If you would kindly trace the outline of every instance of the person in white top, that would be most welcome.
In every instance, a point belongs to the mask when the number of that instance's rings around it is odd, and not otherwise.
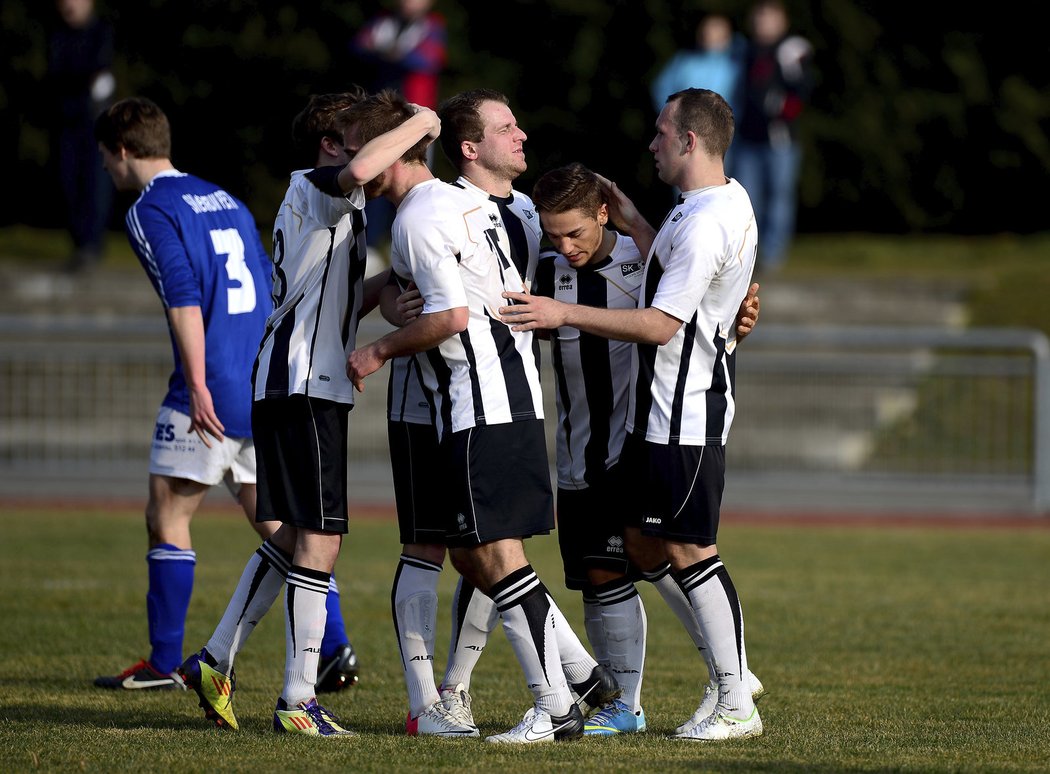
[[[753,210],[744,188],[725,176],[723,159],[733,137],[733,113],[723,97],[707,89],[686,89],[669,96],[656,122],[656,135],[650,145],[660,180],[684,191],[678,205],[669,213],[649,246],[643,235],[635,240],[647,255],[637,309],[609,309],[508,292],[509,304],[500,308],[501,319],[519,331],[567,326],[608,338],[634,342],[626,426],[628,432],[619,463],[638,475],[621,495],[629,510],[625,535],[630,558],[646,556],[640,548],[658,541],[671,565],[674,577],[685,593],[716,670],[718,686],[705,683],[705,693],[693,717],[677,729],[678,739],[709,740],[760,735],[763,727],[749,685],[742,612],[735,588],[719,555],[716,540],[724,478],[724,448],[734,416],[736,316],[753,274],[758,239]],[[634,207],[616,196],[618,219],[629,233],[639,232],[644,221]]]
[[[366,96],[362,89],[340,94],[314,96],[292,124],[297,149],[314,168],[295,172],[275,223],[273,264],[274,304],[255,366],[252,423],[258,457],[258,519],[282,521],[281,526],[249,560],[224,615],[205,647],[185,662],[179,672],[198,695],[206,716],[218,725],[237,727],[232,705],[234,657],[287,581],[285,679],[273,718],[274,731],[326,737],[350,735],[332,714],[317,703],[314,686],[324,622],[325,597],[348,523],[347,484],[347,420],[353,401],[353,387],[345,372],[345,356],[355,349],[358,314],[374,306],[386,277],[377,277],[364,286],[364,186],[415,144],[434,139],[441,124],[434,111],[413,105],[403,121],[363,147],[348,148],[348,109]]]
[[[523,723],[508,733],[487,738],[491,742],[528,743],[574,738],[583,732],[583,714],[571,695],[561,652],[562,643],[586,653],[524,555],[523,539],[548,532],[555,526],[546,451],[538,368],[531,334],[514,333],[496,318],[503,292],[526,289],[516,265],[497,249],[498,238],[491,217],[470,193],[436,180],[422,162],[396,164],[365,190],[384,194],[399,207],[392,233],[392,269],[401,280],[415,282],[424,300],[422,314],[413,322],[350,354],[346,370],[360,390],[366,377],[394,357],[416,354],[427,390],[435,397],[434,414],[441,440],[439,463],[446,472],[445,539],[455,568],[479,590],[494,601],[535,700]],[[361,117],[351,138],[359,145],[382,131],[403,103],[395,93],[383,93],[353,110]],[[495,106],[519,148],[525,134],[514,130],[513,115],[502,101]],[[426,697],[433,707],[438,697],[431,674]],[[577,679],[586,683],[595,669],[605,672],[590,658],[588,672]],[[619,693],[610,674],[607,686]]]

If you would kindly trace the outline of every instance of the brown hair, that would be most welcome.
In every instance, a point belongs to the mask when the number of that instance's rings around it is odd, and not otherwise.
[[[594,215],[606,200],[597,175],[579,162],[575,162],[546,172],[535,183],[532,192],[532,199],[537,211],[558,214],[578,209],[590,215]]]
[[[667,104],[678,102],[678,108],[673,117],[673,124],[681,136],[690,131],[694,132],[709,154],[724,158],[733,138],[735,127],[733,112],[724,98],[716,92],[707,89],[689,88],[670,95],[667,99]]]
[[[443,152],[457,170],[461,170],[464,160],[461,148],[463,141],[480,142],[484,139],[484,124],[480,115],[481,104],[488,101],[495,101],[507,105],[510,101],[503,93],[490,89],[481,88],[463,92],[444,101],[439,107],[438,112],[442,128],[439,138]]]
[[[303,167],[312,167],[316,162],[320,143],[323,137],[330,137],[341,145],[343,141],[343,132],[349,124],[345,112],[351,107],[366,98],[368,94],[363,88],[355,84],[346,92],[310,95],[307,105],[294,117],[292,124],[292,141],[297,164]]]
[[[95,139],[112,153],[117,153],[120,147],[124,148],[131,157],[141,159],[168,159],[171,154],[171,133],[168,118],[158,105],[146,98],[133,97],[120,100],[112,105],[97,118],[95,126]]]
[[[391,89],[385,89],[359,102],[347,111],[347,124],[356,126],[357,137],[362,143],[366,143],[400,126],[414,115],[415,111],[401,94]],[[429,138],[424,137],[401,155],[401,161],[408,163],[416,162],[425,164],[427,148],[430,143]]]

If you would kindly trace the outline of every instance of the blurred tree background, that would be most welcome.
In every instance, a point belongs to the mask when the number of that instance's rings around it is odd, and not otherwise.
[[[1046,232],[1045,204],[1023,202],[1044,188],[1050,169],[1050,101],[1045,34],[1025,3],[919,5],[889,0],[788,0],[796,30],[815,44],[817,85],[802,122],[805,147],[798,228],[803,234],[840,232],[977,234]],[[98,9],[116,25],[118,96],[143,95],[158,101],[173,121],[175,165],[215,181],[247,201],[266,235],[291,171],[289,132],[290,121],[310,93],[341,89],[364,76],[348,51],[349,38],[379,6],[379,2],[248,2],[242,0],[99,0]],[[648,97],[648,83],[676,49],[689,43],[700,11],[721,10],[743,25],[747,0],[503,0],[499,3],[436,1],[449,29],[449,66],[442,79],[442,98],[471,87],[487,86],[506,92],[528,139],[529,170],[517,183],[527,193],[540,171],[577,159],[618,181],[652,219],[660,219],[669,201],[667,188],[655,178],[648,147],[655,115]],[[54,4],[43,0],[5,0],[0,11],[4,55],[0,63],[0,135],[6,161],[1,224],[61,225],[54,172],[40,90],[45,68],[45,34],[55,19]],[[117,228],[129,201],[120,200],[113,216]],[[439,175],[451,177],[451,169],[439,155]]]

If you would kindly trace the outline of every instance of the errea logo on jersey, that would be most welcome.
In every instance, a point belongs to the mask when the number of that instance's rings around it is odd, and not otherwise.
[[[638,272],[642,269],[642,265],[639,263],[622,264],[621,267],[622,276],[626,277]]]
[[[569,273],[564,273],[558,277],[558,290],[570,290],[574,287],[572,283],[573,277]]]
[[[618,554],[624,554],[624,541],[622,537],[618,536],[613,536],[609,538],[607,546],[607,553]]]

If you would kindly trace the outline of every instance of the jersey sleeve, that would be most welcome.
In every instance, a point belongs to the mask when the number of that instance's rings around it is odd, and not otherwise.
[[[354,188],[348,193],[343,192],[338,182],[338,176],[344,166],[330,166],[313,169],[304,176],[309,183],[302,186],[302,192],[307,201],[304,209],[319,221],[323,227],[334,226],[345,215],[354,210],[363,210],[365,205],[365,190],[359,186]]]
[[[150,203],[139,202],[129,210],[126,220],[129,241],[146,270],[165,308],[192,306],[200,306],[202,301],[199,282],[195,273],[192,260],[180,235],[178,225],[169,213]]]
[[[670,254],[664,259],[663,273],[650,306],[659,309],[684,322],[692,318],[718,269],[725,251],[725,238],[722,230],[713,219],[693,214],[683,219],[673,236]]]
[[[423,313],[433,313],[469,305],[460,273],[458,258],[462,245],[461,225],[450,218],[433,217],[428,223],[423,219],[415,220],[410,229],[399,223],[392,232],[392,238],[397,241],[392,250],[393,259],[392,268],[399,276],[413,280],[424,301]]]

